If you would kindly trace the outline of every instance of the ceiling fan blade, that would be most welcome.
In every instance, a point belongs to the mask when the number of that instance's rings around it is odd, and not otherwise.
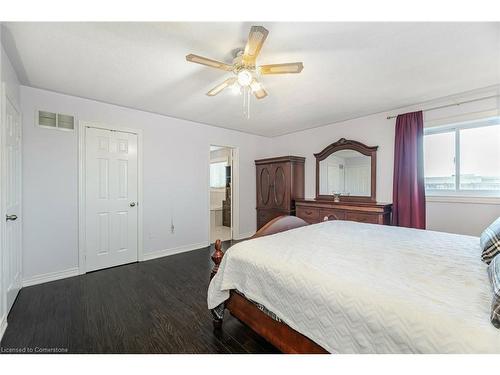
[[[227,71],[231,71],[233,70],[233,66],[228,64],[223,63],[215,60],[209,59],[198,55],[192,54],[188,54],[190,55],[186,55],[186,60],[190,62],[196,63],[207,66]]]
[[[300,73],[303,69],[303,62],[295,62],[293,63],[273,64],[267,65],[263,65],[259,67],[261,74],[283,74]]]
[[[214,96],[218,94],[223,90],[229,86],[230,86],[235,83],[237,79],[236,77],[232,77],[227,79],[223,82],[218,85],[205,94],[209,96]]]
[[[261,26],[252,26],[249,35],[247,43],[244,50],[243,58],[243,62],[248,65],[254,65],[257,57],[268,35],[268,30]]]
[[[268,94],[267,93],[262,86],[258,81],[254,79],[251,84],[251,88],[254,94],[257,99],[261,99],[265,98]]]
[[[262,99],[266,97],[268,95],[266,91],[262,88],[260,90],[254,91],[254,94],[257,99]]]

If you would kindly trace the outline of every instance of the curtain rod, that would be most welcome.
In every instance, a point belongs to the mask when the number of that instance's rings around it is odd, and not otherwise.
[[[457,106],[468,103],[479,101],[493,98],[500,97],[500,95],[494,95],[490,96],[473,99],[451,104],[443,105],[422,110],[423,112],[435,110],[454,106]],[[393,115],[391,116],[387,116],[387,119],[392,119],[397,117],[397,115]]]

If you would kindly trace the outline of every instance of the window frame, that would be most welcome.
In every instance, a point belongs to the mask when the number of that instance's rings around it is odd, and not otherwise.
[[[469,198],[498,198],[500,201],[500,190],[480,190],[460,189],[460,131],[462,130],[494,126],[500,126],[500,116],[495,116],[464,122],[424,128],[424,136],[429,135],[454,132],[455,138],[455,190],[435,189],[425,189],[425,193],[427,197],[446,197]],[[425,170],[424,172],[424,182],[425,180]]]

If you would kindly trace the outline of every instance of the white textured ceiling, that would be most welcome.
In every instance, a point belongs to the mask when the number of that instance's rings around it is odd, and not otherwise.
[[[500,83],[500,23],[252,23],[4,23],[3,42],[23,84],[31,86],[256,134],[273,136],[384,111],[465,91]],[[228,90],[215,97],[206,97],[206,92],[232,74],[184,61],[186,54],[193,53],[230,63],[233,49],[244,47],[249,29],[253,24],[266,26],[270,33],[257,62],[262,64],[304,61],[302,74],[265,76],[261,80],[270,95],[265,100],[252,100],[250,120],[243,116],[242,97],[234,95]]]

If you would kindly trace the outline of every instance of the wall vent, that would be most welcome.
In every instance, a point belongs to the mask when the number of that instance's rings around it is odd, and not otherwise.
[[[74,116],[69,115],[61,114],[39,110],[38,115],[37,124],[41,127],[70,131],[74,130]]]

